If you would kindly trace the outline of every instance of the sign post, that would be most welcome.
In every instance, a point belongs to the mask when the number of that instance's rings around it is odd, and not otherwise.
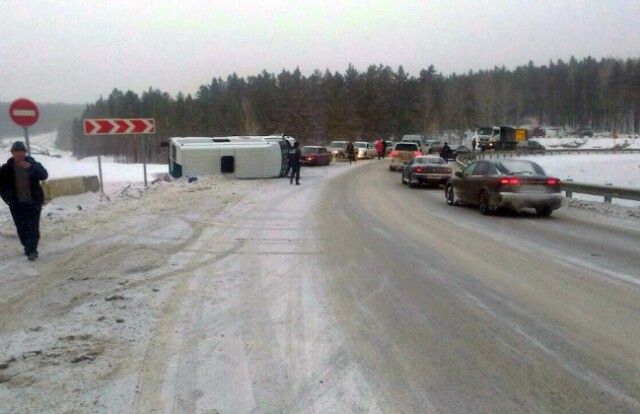
[[[97,157],[98,161],[99,177],[100,191],[102,195],[104,195],[103,178],[101,162],[101,157],[99,153]]]
[[[125,135],[148,134],[155,134],[155,120],[152,118],[142,118],[138,119],[83,119],[84,135]],[[147,186],[146,161],[146,152],[143,152],[143,163],[144,185]],[[102,172],[100,158],[98,154],[101,192],[103,193],[102,176]],[[143,147],[146,150],[145,140],[142,141]]]
[[[142,139],[142,152],[143,164],[144,184],[146,188],[148,186],[147,181],[147,166],[146,162],[147,154],[147,149],[146,140]]]
[[[20,98],[14,101],[13,101],[9,108],[9,114],[14,123],[23,127],[24,128],[25,142],[27,150],[27,155],[31,155],[28,131],[28,127],[36,123],[39,117],[39,111],[36,105],[31,101],[25,98]]]

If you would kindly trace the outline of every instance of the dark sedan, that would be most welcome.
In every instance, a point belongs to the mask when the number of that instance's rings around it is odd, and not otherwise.
[[[328,151],[326,147],[320,146],[304,146],[301,150],[302,155],[301,159],[302,165],[312,166],[329,165],[332,159],[332,154]]]
[[[411,158],[404,167],[402,171],[402,184],[408,184],[411,189],[421,184],[429,184],[436,185],[445,184],[451,178],[452,168],[448,166],[446,161],[441,157],[434,155],[425,155]]]
[[[516,146],[516,151],[520,152],[529,153],[543,153],[546,151],[546,147],[542,145],[538,142],[534,140],[530,140],[526,141],[518,142]]]
[[[478,206],[480,214],[487,215],[501,207],[513,209],[518,211],[523,208],[534,208],[538,216],[548,217],[555,210],[561,207],[562,200],[561,187],[559,178],[547,176],[543,169],[536,163],[524,160],[503,159],[505,160],[479,160],[470,164],[461,172],[457,172],[445,186],[445,195],[448,204],[455,205],[460,203]]]
[[[470,148],[464,145],[458,145],[452,147],[452,151],[451,158],[455,159],[458,155],[471,152]]]
[[[456,160],[456,159],[458,155],[471,152],[471,149],[464,145],[457,145],[450,147],[448,153],[445,153],[444,148],[441,151],[441,155],[444,159],[448,161],[451,160]]]

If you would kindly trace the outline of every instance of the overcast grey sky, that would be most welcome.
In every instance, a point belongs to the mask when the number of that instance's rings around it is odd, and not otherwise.
[[[499,1],[477,0],[397,0],[342,0],[181,0],[177,1],[113,0],[0,0],[0,101],[10,101],[24,96],[37,102],[88,103],[109,95],[113,88],[141,93],[151,86],[175,96],[178,92],[195,94],[200,85],[209,83],[213,77],[225,77],[234,72],[243,77],[257,74],[263,70],[274,73],[299,67],[305,76],[317,69],[344,72],[350,63],[363,72],[371,64],[390,65],[395,71],[401,64],[412,76],[432,64],[444,75],[505,65],[509,70],[532,61],[537,65],[547,64],[550,60],[591,57],[640,58],[640,0],[509,0]]]

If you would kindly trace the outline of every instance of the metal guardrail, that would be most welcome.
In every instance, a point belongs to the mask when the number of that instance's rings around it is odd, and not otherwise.
[[[592,154],[627,154],[640,153],[640,149],[565,149],[563,150],[551,150],[541,151],[537,153],[513,151],[478,151],[470,153],[461,154],[456,158],[456,162],[464,168],[472,161],[479,159],[499,159],[536,156],[575,154],[573,155]],[[640,189],[614,186],[612,184],[602,185],[587,183],[574,182],[571,180],[561,180],[562,189],[568,198],[572,198],[573,193],[586,194],[600,196],[604,197],[604,203],[611,203],[613,198],[640,201]]]
[[[580,183],[569,180],[563,180],[561,183],[563,192],[565,190],[567,198],[572,198],[573,193],[589,194],[590,195],[603,196],[605,203],[611,203],[613,197],[615,198],[640,201],[640,190],[631,188],[621,187],[615,187],[612,185],[599,185],[587,183]]]
[[[569,155],[602,154],[635,154],[640,153],[640,149],[558,149],[552,149],[554,150],[532,151],[517,151],[513,150],[507,151],[477,151],[463,154],[459,157],[469,161],[477,159],[492,159],[536,156]]]

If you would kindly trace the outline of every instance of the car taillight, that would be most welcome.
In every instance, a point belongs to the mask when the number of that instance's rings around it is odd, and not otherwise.
[[[448,174],[450,174],[452,171],[452,169],[447,167],[448,168],[444,168],[444,172]]]
[[[503,178],[498,182],[502,185],[515,185],[519,184],[519,180],[516,178]]]
[[[309,156],[305,159],[309,161],[313,160],[313,157],[311,156]]]
[[[415,156],[419,156],[423,154],[419,151],[417,151],[412,154]]]
[[[424,170],[420,167],[416,167],[414,171],[417,173],[422,173],[423,171]]]
[[[551,178],[547,180],[547,185],[554,185],[559,184],[559,180]]]
[[[394,150],[392,151],[391,151],[390,155],[391,157],[395,157],[398,156],[398,152]]]

